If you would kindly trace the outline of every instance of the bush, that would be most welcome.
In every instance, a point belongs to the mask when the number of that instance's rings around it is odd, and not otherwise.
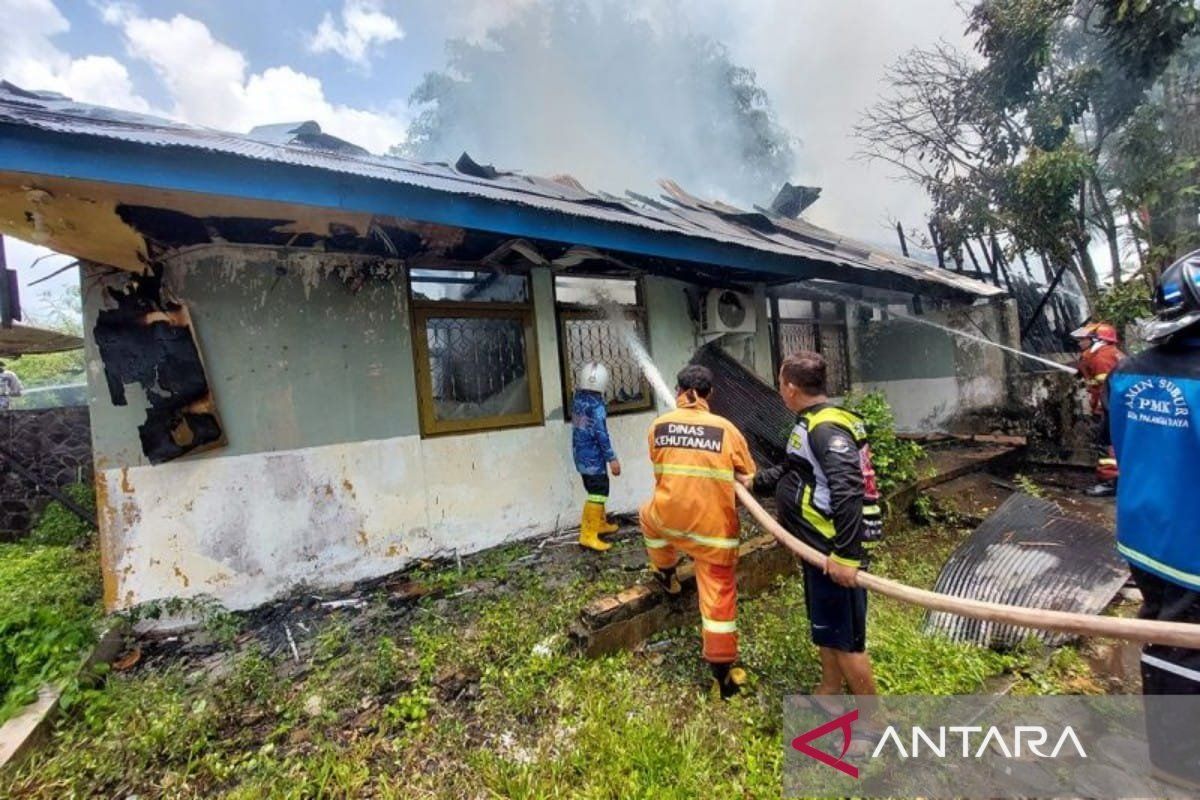
[[[28,543],[46,545],[71,545],[79,543],[92,533],[95,525],[86,523],[55,499],[45,507],[27,538]],[[63,493],[89,513],[94,521],[96,511],[94,487],[83,484],[72,484],[64,488]]]
[[[1145,280],[1136,278],[1118,286],[1114,286],[1101,290],[1092,315],[1094,320],[1108,322],[1114,325],[1122,336],[1129,325],[1152,315],[1152,296],[1149,286]]]
[[[100,581],[97,556],[94,551],[72,548],[20,544],[0,544],[0,723],[34,699],[40,685],[69,678],[78,667],[85,649],[95,642],[95,625],[99,618]]]
[[[918,478],[917,464],[925,455],[924,451],[917,443],[899,438],[896,433],[894,414],[883,392],[871,392],[863,395],[853,394],[847,396],[844,407],[864,419],[880,492],[885,498],[904,485],[914,482]]]

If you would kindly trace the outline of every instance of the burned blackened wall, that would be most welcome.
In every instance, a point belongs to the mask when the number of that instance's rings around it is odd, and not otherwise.
[[[40,410],[9,410],[0,412],[0,446],[36,477],[39,485],[60,488],[76,482],[91,484],[93,464],[88,413],[85,407],[74,406]],[[29,529],[39,513],[50,501],[50,495],[13,469],[7,458],[0,458],[0,540],[15,538]]]
[[[149,274],[124,276],[105,288],[102,308],[97,312],[92,337],[101,361],[110,401],[115,407],[128,405],[126,384],[141,386],[148,405],[144,422],[137,427],[142,451],[151,463],[160,463],[225,444],[223,432],[187,307],[163,289],[161,267]]]
[[[269,249],[268,248],[209,248],[180,256],[164,264],[164,286],[187,305],[227,441],[219,454],[229,456],[390,437],[417,433],[416,398],[403,281],[399,276],[375,275],[357,281],[359,259]],[[117,406],[108,401],[97,344],[90,335],[88,341],[97,455],[109,466],[131,466],[150,463],[130,434],[138,428],[150,400],[137,384],[126,385],[129,406]],[[90,332],[108,286],[122,276],[105,278],[95,269],[85,277],[85,314]]]

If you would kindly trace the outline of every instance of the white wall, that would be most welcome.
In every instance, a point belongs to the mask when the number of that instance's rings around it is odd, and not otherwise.
[[[454,552],[467,553],[537,534],[577,525],[584,494],[572,462],[569,425],[559,424],[424,440],[417,436],[315,447],[299,450],[180,461],[159,465],[103,470],[97,474],[107,547],[106,579],[114,608],[123,608],[156,598],[210,594],[235,610],[259,605],[301,583],[327,587],[385,574],[402,568],[413,559]],[[625,471],[614,480],[609,510],[629,513],[648,497],[653,483],[645,438],[653,413],[611,418],[610,429]]]

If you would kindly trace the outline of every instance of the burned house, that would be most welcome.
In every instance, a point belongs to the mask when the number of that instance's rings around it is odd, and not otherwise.
[[[838,237],[797,217],[802,202],[745,210],[694,198],[672,183],[658,197],[590,193],[569,177],[544,178],[500,171],[464,157],[452,166],[372,156],[305,123],[233,135],[1,86],[0,91],[0,231],[78,257],[81,263],[92,426],[107,606],[118,609],[165,596],[212,595],[235,609],[256,605],[301,582],[332,585],[388,573],[419,557],[478,549],[575,525],[581,494],[571,462],[569,406],[574,370],[588,359],[605,361],[613,372],[611,429],[626,472],[614,482],[611,510],[633,511],[653,481],[643,438],[656,404],[622,333],[634,331],[668,379],[704,344],[714,343],[769,382],[781,355],[804,346],[827,353],[838,390],[883,389],[908,428],[943,428],[960,415],[1006,402],[1012,366],[997,351],[901,321],[911,312],[1009,344],[1016,336],[1013,310],[998,288]]]

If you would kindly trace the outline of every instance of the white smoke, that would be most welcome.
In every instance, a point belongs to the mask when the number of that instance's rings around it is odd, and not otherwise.
[[[789,177],[795,182],[823,187],[823,195],[805,216],[844,233],[895,245],[887,222],[899,218],[909,226],[920,226],[929,204],[921,188],[898,180],[888,165],[857,161],[853,126],[882,91],[885,67],[911,48],[944,40],[966,49],[964,16],[956,0],[836,0],[650,0],[617,6],[605,0],[590,0],[602,24],[547,50],[538,27],[513,27],[514,21],[545,14],[551,0],[441,0],[458,22],[452,32],[475,43],[489,39],[520,54],[511,67],[485,77],[474,94],[481,107],[460,110],[456,149],[448,140],[438,157],[451,158],[466,149],[478,160],[541,174],[570,173],[590,187],[619,192],[626,187],[657,195],[656,178],[671,177],[692,193],[745,205],[768,202],[778,186],[757,185],[733,167],[741,156],[718,109],[724,100],[711,86],[706,94],[692,73],[689,36],[698,34],[727,45],[733,63],[754,71],[782,125],[792,136],[796,161]],[[627,29],[626,16],[633,16],[654,33],[654,52],[637,52]]]
[[[747,204],[769,202],[783,181],[792,177],[788,138],[769,139],[779,148],[774,156],[760,156],[751,127],[770,118],[763,98],[754,98],[749,113],[737,113],[737,104],[749,98],[729,88],[735,68],[720,52],[714,37],[701,36],[678,24],[669,31],[624,3],[547,0],[520,7],[480,44],[450,44],[450,74],[458,79],[447,92],[440,83],[428,83],[439,118],[429,129],[430,140],[422,141],[420,124],[409,133],[414,156],[452,159],[465,150],[478,161],[540,174],[570,174],[588,186],[620,193],[625,187],[657,194],[656,179],[672,178],[694,193]]]

